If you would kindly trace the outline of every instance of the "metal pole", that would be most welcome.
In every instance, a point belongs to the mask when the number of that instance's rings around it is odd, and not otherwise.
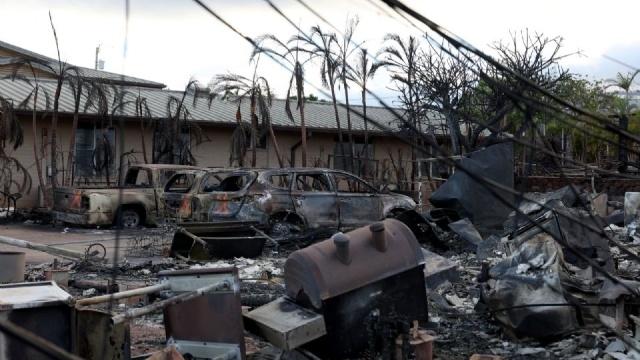
[[[170,289],[170,285],[167,281],[167,283],[163,283],[145,287],[130,290],[99,296],[77,300],[76,303],[77,306],[83,306],[102,303],[108,302],[130,297],[158,292],[164,290]]]
[[[82,261],[85,260],[85,254],[78,252],[36,243],[28,241],[5,236],[0,236],[0,243],[2,243],[13,246],[40,251],[53,255],[78,261]],[[103,261],[100,258],[99,261]]]

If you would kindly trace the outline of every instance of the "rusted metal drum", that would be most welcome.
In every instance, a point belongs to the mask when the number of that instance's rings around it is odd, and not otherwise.
[[[337,296],[414,268],[424,264],[424,257],[418,242],[412,231],[403,223],[394,219],[387,219],[382,222],[360,228],[345,234],[337,234],[333,238],[294,252],[288,257],[284,268],[286,292],[290,298],[303,303],[307,301],[316,309],[321,309],[323,300]]]
[[[6,252],[2,251],[0,254],[0,283],[9,283],[22,282],[24,281],[25,261],[25,252]]]

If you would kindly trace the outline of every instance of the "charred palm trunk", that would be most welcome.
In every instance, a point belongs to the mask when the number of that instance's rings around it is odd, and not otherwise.
[[[368,175],[369,157],[369,148],[368,143],[369,145],[368,122],[367,114],[366,93],[366,81],[363,85],[361,94],[362,100],[363,111],[364,125],[364,162],[363,171],[365,175]]]
[[[62,83],[63,82],[62,75],[59,75],[58,81],[54,97],[53,112],[52,116],[51,129],[50,149],[51,151],[51,181],[52,189],[58,188],[57,171],[57,132],[58,120],[59,98],[61,93]]]
[[[301,139],[301,161],[302,167],[307,167],[307,136],[304,109],[304,97],[300,101],[299,111],[300,113]]]
[[[332,80],[330,75],[330,81],[329,81],[332,98],[332,102],[334,110],[335,117],[338,134],[338,141],[342,158],[342,164],[345,164],[344,158],[346,154],[343,139],[343,135],[338,111],[337,102],[335,91],[335,84],[333,80]]]
[[[272,126],[269,124],[268,128],[271,139],[274,145],[274,149],[280,168],[284,168],[284,163],[282,158],[277,140]]]
[[[45,192],[45,183],[42,171],[42,165],[40,153],[42,149],[38,149],[37,142],[37,108],[38,91],[39,89],[37,85],[34,94],[32,117],[33,144],[34,158],[37,172],[41,195],[43,196],[45,206],[48,207],[49,206],[49,202]]]
[[[343,70],[343,77],[342,75],[343,82],[345,101],[346,108],[347,112],[347,119],[348,135],[350,147],[350,161],[351,171],[357,174],[355,170],[355,146],[354,142],[352,125],[351,121],[350,112],[350,105],[348,96],[347,79],[344,73],[345,70]]]
[[[258,118],[256,112],[256,102],[255,95],[251,95],[251,145],[252,149],[251,166],[254,167],[256,166],[257,158],[257,137],[256,139],[258,128]]]
[[[140,120],[140,127],[141,141],[143,160],[145,164],[149,164],[148,160],[146,148],[146,144],[145,129],[144,120],[145,120],[141,115]]]
[[[78,125],[79,115],[79,111],[81,96],[82,89],[81,85],[78,85],[77,93],[75,97],[74,112],[71,131],[70,136],[69,145],[69,149],[67,167],[67,175],[65,181],[65,185],[69,186],[73,185],[74,177],[74,170],[76,135]]]
[[[142,119],[140,120],[141,126],[140,130],[141,136],[141,141],[143,160],[146,165],[147,164],[149,163],[146,148],[146,140],[145,133],[144,120]]]

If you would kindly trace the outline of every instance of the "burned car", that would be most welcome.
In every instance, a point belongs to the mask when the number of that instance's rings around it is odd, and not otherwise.
[[[167,211],[172,211],[181,222],[251,221],[266,225],[272,235],[287,235],[317,230],[332,231],[353,229],[415,208],[415,202],[407,196],[378,190],[363,180],[349,173],[338,170],[314,168],[285,168],[281,169],[217,169],[202,173],[176,173],[167,183],[164,190],[164,198]]]
[[[140,164],[130,166],[119,185],[115,187],[87,187],[83,186],[69,187],[59,187],[54,190],[54,212],[56,221],[72,224],[81,225],[98,226],[118,224],[126,228],[134,228],[144,225],[156,225],[162,221],[163,205],[161,194],[167,180],[178,171],[196,173],[203,169],[193,166],[157,164]]]

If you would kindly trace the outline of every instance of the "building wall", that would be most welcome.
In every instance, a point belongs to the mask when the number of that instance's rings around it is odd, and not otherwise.
[[[21,119],[24,131],[24,144],[14,151],[7,143],[4,150],[8,156],[16,158],[28,171],[32,179],[32,189],[23,195],[17,204],[21,208],[37,207],[40,203],[38,194],[39,184],[33,145],[36,139],[38,150],[44,150],[44,161],[42,161],[42,169],[46,186],[50,186],[50,180],[47,176],[47,166],[50,162],[51,121],[49,116],[45,121],[38,119],[36,137],[33,133],[31,117],[24,115]],[[199,145],[192,144],[192,152],[199,166],[212,167],[229,167],[229,152],[232,128],[200,125],[207,140]],[[378,162],[378,178],[371,180],[380,181],[384,176],[384,180],[393,182],[394,173],[384,172],[384,168],[391,168],[389,157],[390,151],[397,162],[399,150],[406,160],[410,159],[411,150],[409,146],[396,139],[389,137],[372,136],[371,141],[373,147],[374,157]],[[308,141],[307,166],[329,167],[329,155],[333,153],[336,138],[335,134],[314,132]],[[133,155],[124,159],[124,165],[130,162],[144,162],[142,151],[142,138],[139,122],[127,121],[124,125],[124,131],[116,132],[116,149],[120,146],[120,136],[124,136],[122,147],[124,152],[134,151]],[[57,138],[59,179],[57,183],[62,184],[62,174],[66,172],[72,119],[67,116],[61,116],[58,123]],[[277,131],[276,135],[285,166],[289,166],[291,155],[291,148],[300,138],[298,131]],[[273,144],[268,137],[266,149],[257,149],[257,167],[279,167]],[[148,129],[144,135],[148,161],[152,160],[152,132]],[[295,166],[301,166],[301,149],[299,146],[295,153]],[[246,155],[245,166],[251,166],[251,150]],[[410,170],[404,164],[406,173],[410,175]],[[81,119],[82,123],[90,120]],[[48,136],[43,139],[43,132]],[[47,142],[43,149],[43,142]],[[104,178],[97,180],[104,182]],[[111,181],[116,179],[113,175]]]

